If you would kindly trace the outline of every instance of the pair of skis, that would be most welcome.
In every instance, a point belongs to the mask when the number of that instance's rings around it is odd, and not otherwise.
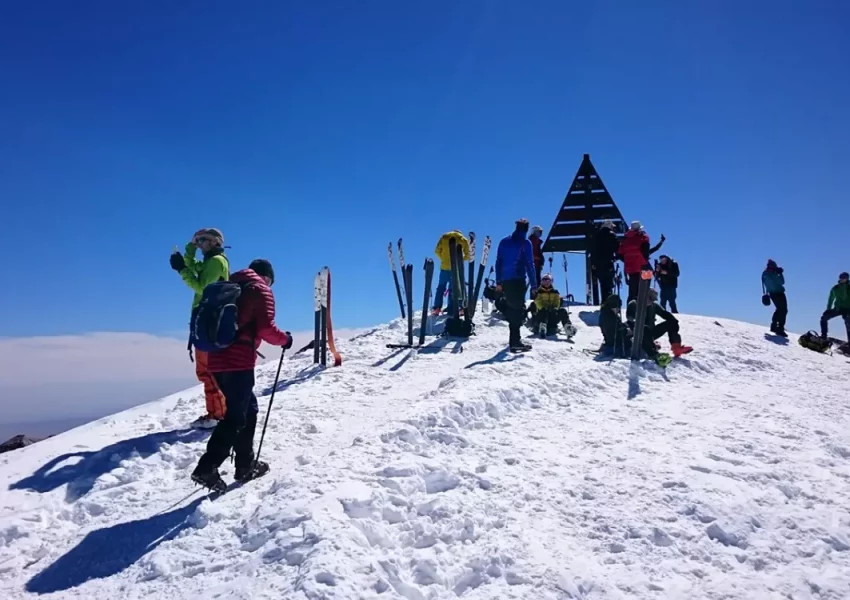
[[[423,268],[425,275],[425,283],[419,335],[419,346],[424,345],[428,321],[429,310],[434,271],[434,261],[428,257],[425,261]],[[412,274],[412,265],[406,265],[403,272],[405,285],[405,293],[407,300],[407,343],[401,344],[387,344],[387,347],[393,349],[414,348],[413,339],[413,312],[412,307],[413,297]]]
[[[647,310],[647,302],[648,294],[651,284],[653,275],[652,271],[648,269],[641,270],[641,279],[639,283],[637,301],[636,299],[635,323],[632,343],[631,360],[636,361],[640,359],[643,351],[642,347],[645,330],[645,326]]]
[[[405,306],[401,287],[399,282],[399,278],[393,254],[393,246],[392,242],[389,242],[388,247],[388,257],[392,273],[401,315],[402,319],[406,317]],[[398,244],[399,257],[402,274],[402,278],[404,278],[405,267],[402,243],[402,239],[399,237]]]
[[[335,347],[331,315],[331,275],[328,267],[324,267],[316,276],[314,280],[314,336],[313,347],[315,364],[327,365],[327,350],[330,349],[334,362],[334,366],[341,366],[342,358]]]

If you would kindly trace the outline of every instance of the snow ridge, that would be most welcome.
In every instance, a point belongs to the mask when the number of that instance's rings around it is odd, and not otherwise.
[[[199,387],[97,422],[0,458],[0,595],[14,599],[54,592],[66,598],[396,598],[418,600],[448,598],[846,598],[850,589],[850,439],[846,409],[847,366],[844,360],[777,343],[752,325],[682,315],[683,336],[698,349],[666,370],[596,359],[581,351],[600,344],[593,312],[572,315],[579,328],[574,345],[563,340],[536,341],[533,353],[514,355],[504,352],[505,324],[479,314],[478,335],[463,343],[434,340],[423,351],[391,351],[383,347],[404,337],[401,319],[339,344],[347,360],[343,368],[321,370],[303,356],[286,360],[265,446],[273,473],[210,502],[187,481],[208,434],[182,430],[202,401]],[[259,368],[257,389],[264,412],[276,364]]]

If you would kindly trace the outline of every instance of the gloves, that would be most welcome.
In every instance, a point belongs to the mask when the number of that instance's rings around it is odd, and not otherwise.
[[[536,299],[538,292],[536,289],[532,289],[530,296],[532,300]]]
[[[662,235],[661,233],[660,240],[662,243],[667,240],[666,239],[666,238],[663,233]]]
[[[290,331],[286,331],[287,338],[287,342],[281,347],[285,350],[287,350],[291,348],[293,344],[293,339],[292,335]]]
[[[185,262],[183,256],[178,252],[176,251],[171,254],[170,259],[170,264],[172,269],[179,272],[185,268]]]

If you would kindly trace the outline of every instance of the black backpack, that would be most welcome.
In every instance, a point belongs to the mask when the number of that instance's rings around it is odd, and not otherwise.
[[[830,349],[832,342],[827,338],[822,337],[812,330],[811,330],[799,337],[799,344],[805,348],[821,353],[825,353]]]
[[[444,334],[445,336],[467,338],[474,334],[474,323],[463,318],[457,318],[451,317],[446,320],[445,325]]]

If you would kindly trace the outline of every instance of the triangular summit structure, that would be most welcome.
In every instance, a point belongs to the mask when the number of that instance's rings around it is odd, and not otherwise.
[[[584,253],[586,257],[586,277],[587,303],[599,304],[598,288],[591,267],[591,255],[593,248],[593,238],[601,222],[612,219],[619,234],[626,230],[625,220],[592,163],[589,154],[584,154],[582,162],[559,211],[542,248],[542,252]]]

